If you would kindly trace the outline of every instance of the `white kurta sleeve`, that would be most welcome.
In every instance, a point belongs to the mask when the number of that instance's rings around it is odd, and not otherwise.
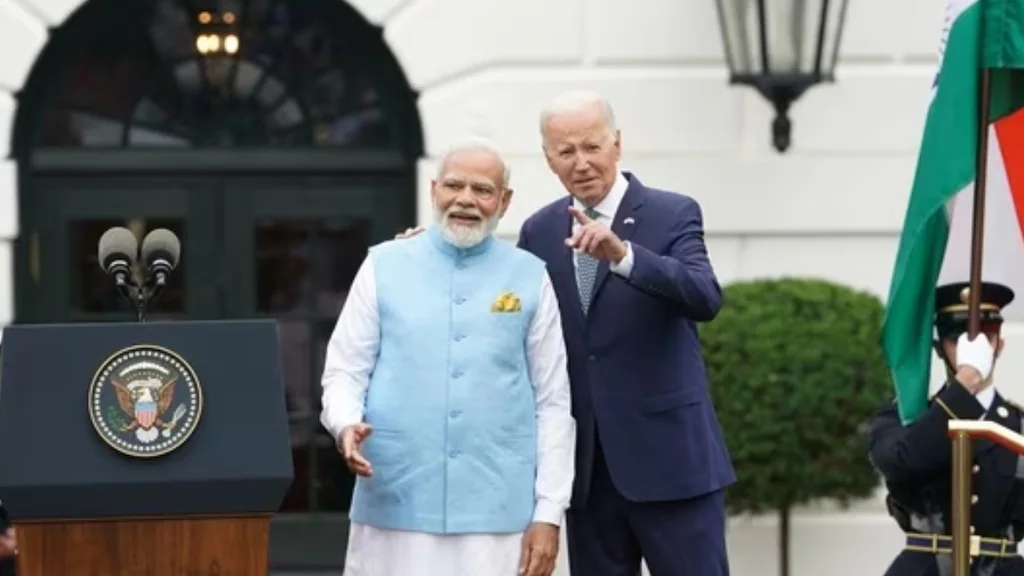
[[[613,273],[627,279],[630,277],[634,263],[634,253],[632,245],[629,241],[625,241],[624,243],[627,249],[627,254],[618,263],[610,263],[609,270]]]
[[[560,525],[571,498],[574,476],[575,454],[575,422],[572,416],[566,352],[558,304],[549,276],[544,274],[537,310],[530,326],[527,343],[527,356],[531,380],[535,388],[538,434],[538,460],[535,490],[537,499],[533,521]]]
[[[321,422],[336,440],[345,427],[363,421],[365,399],[370,377],[377,359],[380,345],[380,323],[374,272],[371,258],[367,256],[356,274],[334,330],[327,346],[322,384],[323,388]]]

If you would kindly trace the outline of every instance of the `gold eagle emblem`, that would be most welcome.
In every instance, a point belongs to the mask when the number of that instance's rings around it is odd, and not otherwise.
[[[155,378],[136,380],[126,384],[116,378],[112,378],[111,382],[114,387],[118,404],[122,411],[130,418],[129,423],[119,428],[122,433],[140,428],[147,431],[154,428],[166,429],[173,428],[180,417],[166,421],[162,418],[170,407],[174,397],[174,389],[178,378],[172,378],[165,383]]]
[[[185,360],[174,351],[154,345],[135,345],[120,350],[110,356],[100,365],[89,386],[89,416],[94,428],[102,440],[115,450],[129,456],[140,458],[151,458],[169,454],[185,443],[197,427],[202,411],[202,391],[198,377]]]

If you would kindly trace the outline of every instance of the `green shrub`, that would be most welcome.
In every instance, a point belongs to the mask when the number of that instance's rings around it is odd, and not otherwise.
[[[879,343],[884,306],[876,296],[824,281],[805,279],[782,279],[735,283],[725,288],[724,307],[718,317],[700,330],[712,396],[738,476],[738,482],[726,492],[730,513],[776,512],[780,520],[780,573],[788,575],[789,513],[794,506],[820,499],[838,500],[841,504],[871,495],[880,482],[867,457],[866,423],[891,393],[891,385]]]

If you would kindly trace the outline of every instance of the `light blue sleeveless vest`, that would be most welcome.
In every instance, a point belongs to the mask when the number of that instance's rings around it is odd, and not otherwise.
[[[350,514],[353,521],[380,528],[442,534],[522,532],[531,521],[535,505],[534,489],[537,451],[535,394],[528,372],[525,346],[530,323],[535,313],[545,267],[542,261],[510,244],[490,238],[470,249],[460,250],[445,241],[436,226],[410,239],[385,242],[371,249],[381,327],[381,350],[369,384],[364,420],[374,427],[362,450],[374,469],[372,478],[358,478]]]

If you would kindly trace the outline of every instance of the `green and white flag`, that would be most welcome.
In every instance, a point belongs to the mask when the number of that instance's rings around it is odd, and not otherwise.
[[[969,281],[972,212],[978,130],[979,81],[982,67],[991,69],[992,78],[983,280],[1006,284],[1015,290],[1018,300],[1024,299],[1024,149],[1024,114],[1016,114],[1024,105],[1024,0],[950,0],[941,42],[939,68],[933,87],[916,169],[893,274],[881,344],[893,376],[901,419],[909,424],[927,408],[932,354],[935,288],[938,284]],[[1024,306],[1016,302],[1003,311],[1009,319],[1024,317]]]

